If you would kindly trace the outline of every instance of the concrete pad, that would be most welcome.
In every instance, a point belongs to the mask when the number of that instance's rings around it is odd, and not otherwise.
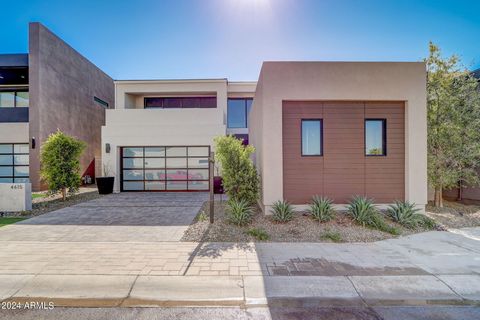
[[[480,275],[440,275],[439,278],[443,281],[457,293],[465,299],[470,300],[480,300]]]
[[[270,304],[274,300],[284,300],[312,299],[318,302],[323,302],[332,305],[344,304],[348,302],[348,305],[356,304],[361,304],[360,298],[349,280],[345,277],[302,276],[288,277],[290,276],[271,276],[267,277],[257,276],[245,276],[244,280],[246,305],[265,305]]]
[[[462,301],[462,299],[437,278],[433,276],[353,276],[348,278],[350,278],[362,298],[371,304],[380,304],[387,303],[392,304],[401,303],[424,304],[432,302],[449,302]]]
[[[218,305],[227,306],[244,304],[243,286],[241,277],[237,276],[139,276],[135,283],[128,299],[121,306],[189,306],[202,305],[207,306]]]
[[[25,285],[25,283],[33,278],[33,275],[0,275],[0,300],[3,300],[9,298]]]
[[[94,275],[38,275],[26,283],[11,299],[17,301],[40,301],[52,302],[57,306],[84,306],[88,307],[103,306],[116,306],[120,304],[122,300],[126,298],[135,280],[135,276],[116,276]]]

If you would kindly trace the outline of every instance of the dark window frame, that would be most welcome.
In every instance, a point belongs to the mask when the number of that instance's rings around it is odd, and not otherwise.
[[[156,97],[144,97],[144,109],[213,109],[217,108],[218,104],[217,96],[212,95],[210,96],[178,96],[164,97],[160,96]],[[215,101],[214,106],[195,106],[197,107],[185,106],[183,104],[183,102],[188,99],[203,99],[201,98],[208,99],[215,99]],[[178,107],[165,107],[164,104],[166,99],[179,99],[181,105]],[[147,101],[151,99],[159,99],[162,101],[161,106],[147,106]]]
[[[94,97],[94,101],[96,102],[101,106],[106,109],[109,109],[109,104],[105,101],[95,96]]]
[[[175,145],[173,146],[131,146],[121,147],[120,176],[120,191],[123,192],[207,192],[211,189],[209,184],[211,172],[209,163],[207,168],[189,168],[188,159],[209,159],[211,150],[211,147],[207,145]],[[163,147],[165,148],[186,147],[186,156],[168,156],[165,152],[165,156],[145,156],[145,148],[150,148],[153,147]],[[145,168],[145,159],[149,158],[161,158],[165,160],[165,165],[161,168]],[[187,179],[167,179],[166,174],[167,170],[185,170],[187,173]],[[123,172],[125,170],[139,170],[143,172],[143,179],[138,180],[124,179]],[[165,177],[164,179],[157,179],[149,180],[145,179],[145,170],[163,170]],[[188,179],[188,174],[189,170],[208,170],[208,179]],[[167,168],[167,160],[172,158],[182,158],[186,159],[186,167],[172,168]],[[142,164],[142,168],[124,168],[123,159],[131,159],[129,158],[139,159],[143,159]],[[189,156],[189,147],[195,148],[196,147],[204,147],[208,148],[208,156]],[[143,156],[124,156],[124,148],[143,148]],[[143,190],[125,190],[123,184],[125,182],[138,182],[143,183]],[[167,182],[185,182],[187,189],[183,190],[167,189]],[[165,189],[161,190],[147,190],[145,184],[149,182],[163,182]],[[194,184],[196,182],[208,182],[208,189],[190,189],[190,183]]]
[[[29,90],[27,89],[6,89],[4,90],[0,90],[0,93],[4,93],[6,92],[13,93],[14,95],[14,100],[13,98],[14,104],[13,108],[29,108],[30,106],[30,95],[28,101],[29,102],[27,107],[21,107],[17,106],[17,93],[21,92],[25,92],[29,93]],[[0,105],[0,108],[8,108],[6,107],[1,107]]]
[[[249,112],[248,111],[248,105],[247,101],[252,101],[253,104],[253,98],[249,97],[233,97],[227,99],[227,128],[232,129],[244,129],[248,128],[249,124],[248,119]],[[228,121],[228,102],[231,100],[243,100],[244,104],[244,108],[245,120],[244,126],[240,127],[230,127]]]
[[[387,119],[385,118],[365,118],[364,121],[364,155],[367,157],[386,157],[387,155]],[[367,129],[367,125],[365,124],[370,121],[378,121],[382,122],[382,149],[383,153],[381,154],[368,154],[366,148],[367,140],[366,142],[367,135],[366,131]]]
[[[300,146],[301,156],[304,157],[323,157],[324,153],[324,147],[323,149],[324,144],[324,140],[323,131],[324,128],[323,123],[323,118],[302,118],[300,124]],[[312,155],[306,154],[303,153],[303,122],[314,122],[312,121],[319,122],[320,124],[320,154],[316,155]]]
[[[10,164],[4,165],[0,164],[0,167],[12,167],[12,175],[10,176],[0,176],[1,179],[9,179],[13,180],[9,183],[16,183],[14,178],[25,178],[30,179],[30,171],[28,175],[29,176],[23,176],[15,175],[15,167],[28,167],[29,169],[30,162],[30,160],[28,165],[16,165],[15,162],[15,155],[29,155],[30,147],[29,143],[20,143],[16,142],[18,143],[0,143],[0,145],[11,145],[12,147],[12,152],[10,153],[6,153],[0,152],[0,155],[11,155],[12,157],[12,163]],[[27,145],[29,149],[28,153],[15,153],[15,145]]]

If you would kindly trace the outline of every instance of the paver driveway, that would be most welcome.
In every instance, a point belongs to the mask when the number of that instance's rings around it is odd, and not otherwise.
[[[0,231],[0,241],[51,241],[112,242],[120,241],[125,242],[154,241],[178,241],[201,208],[202,204],[208,197],[208,193],[127,193],[113,194],[73,206],[54,211],[7,227],[3,227]]]

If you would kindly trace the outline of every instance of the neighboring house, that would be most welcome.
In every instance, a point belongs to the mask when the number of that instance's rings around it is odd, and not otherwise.
[[[225,79],[212,79],[208,80],[135,80],[115,81],[115,108],[106,112],[106,124],[102,129],[102,162],[106,172],[116,174],[115,191],[209,191],[209,174],[208,157],[213,148],[213,137],[229,134],[233,134],[247,143],[249,130],[248,116],[255,91],[256,82],[229,82]]]
[[[40,148],[50,134],[58,129],[88,143],[81,159],[82,175],[95,176],[94,158],[100,157],[101,143],[101,128],[105,120],[105,110],[114,104],[114,85],[112,79],[42,25],[38,23],[30,23],[29,28],[29,54],[0,54],[0,182],[31,182],[33,191],[45,188],[40,181],[39,171],[40,167],[39,156]]]
[[[250,141],[256,148],[256,161],[262,180],[261,206],[267,210],[279,199],[285,199],[301,208],[310,201],[313,195],[328,196],[341,205],[346,204],[354,195],[363,195],[373,199],[382,206],[397,200],[409,200],[423,210],[427,201],[426,90],[426,67],[423,63],[358,62],[265,62],[262,67],[251,113]]]
[[[247,139],[256,149],[255,162],[260,173],[262,186],[260,205],[266,211],[277,200],[286,199],[300,208],[309,202],[313,195],[329,196],[338,204],[346,204],[355,194],[374,198],[381,206],[397,200],[410,200],[423,210],[427,200],[426,147],[426,69],[423,63],[291,62],[264,62],[258,83],[238,83],[225,80],[174,80],[116,81],[115,110],[107,110],[106,124],[102,129],[102,162],[116,178],[115,191],[208,191],[208,153],[213,150],[213,137],[231,133]]]

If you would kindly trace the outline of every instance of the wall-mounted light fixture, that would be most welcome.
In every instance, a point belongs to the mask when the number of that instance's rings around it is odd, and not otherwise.
[[[35,149],[36,145],[36,142],[35,137],[32,137],[31,142],[31,148],[34,149]]]
[[[106,143],[105,147],[105,151],[106,153],[110,153],[110,144],[108,143]]]

